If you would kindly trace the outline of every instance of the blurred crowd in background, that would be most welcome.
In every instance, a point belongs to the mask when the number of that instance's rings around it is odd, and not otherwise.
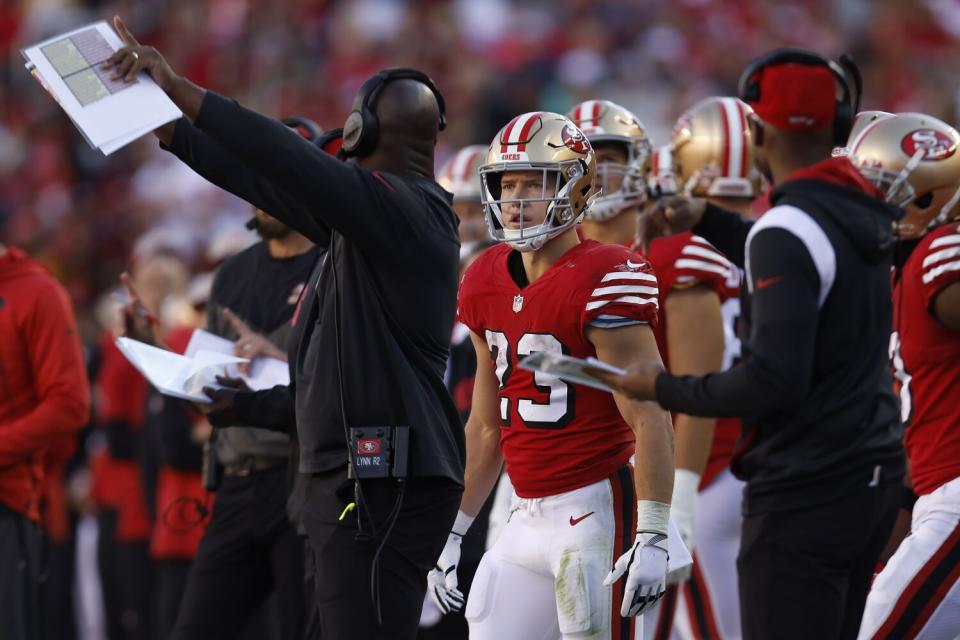
[[[159,48],[177,72],[265,113],[311,117],[325,129],[341,126],[357,89],[366,78],[383,67],[415,66],[431,74],[445,95],[450,125],[442,137],[438,164],[464,145],[487,142],[515,114],[538,109],[564,112],[577,101],[605,97],[638,113],[657,144],[667,142],[674,118],[705,95],[735,95],[737,77],[750,59],[777,46],[797,45],[835,56],[848,51],[859,61],[866,82],[862,108],[895,111],[921,110],[953,124],[960,120],[960,0],[799,0],[773,3],[760,0],[311,0],[0,0],[0,241],[20,247],[49,267],[73,298],[84,342],[95,364],[101,334],[112,329],[119,272],[162,254],[164,287],[174,281],[188,305],[166,311],[175,314],[202,300],[208,280],[189,278],[209,272],[222,258],[257,239],[242,227],[251,207],[205,182],[148,137],[107,158],[88,147],[67,118],[24,69],[20,48],[86,23],[120,14],[142,42]],[[74,493],[73,509],[93,509],[81,485]],[[71,468],[82,471],[91,445],[83,445]],[[176,318],[170,324],[190,324],[190,319]]]
[[[357,87],[372,73],[387,66],[415,66],[428,71],[446,95],[450,121],[437,162],[462,145],[485,142],[513,115],[538,108],[563,112],[582,98],[609,98],[638,113],[656,142],[665,141],[676,115],[703,96],[734,93],[737,77],[750,58],[779,45],[801,45],[835,56],[847,50],[861,63],[865,78],[864,107],[893,111],[920,110],[953,123],[958,120],[960,76],[960,3],[955,0],[799,0],[773,3],[755,0],[357,0],[339,2],[326,0],[0,0],[0,201],[1,237],[40,258],[64,282],[75,301],[88,344],[96,338],[94,307],[98,296],[111,288],[136,247],[144,252],[162,244],[170,245],[195,269],[205,270],[209,241],[238,225],[248,213],[247,206],[209,186],[147,138],[106,159],[86,145],[65,116],[24,70],[19,48],[90,21],[122,15],[141,40],[159,47],[178,72],[266,113],[310,116],[326,129],[341,125]]]

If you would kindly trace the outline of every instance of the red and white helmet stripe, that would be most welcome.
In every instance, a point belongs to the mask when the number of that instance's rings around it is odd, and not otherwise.
[[[526,152],[526,144],[534,131],[534,126],[540,122],[540,112],[530,112],[518,116],[511,121],[504,130],[501,140],[500,153],[506,153],[511,151],[520,152]]]
[[[746,111],[742,102],[734,98],[720,98],[719,103],[721,109],[724,134],[724,158],[722,170],[722,175],[726,177],[737,177],[746,178],[750,169],[748,153],[748,126],[746,118]]]
[[[577,105],[571,113],[573,122],[583,131],[586,136],[598,132],[600,128],[599,124],[602,108],[602,101],[598,100],[587,100]]]

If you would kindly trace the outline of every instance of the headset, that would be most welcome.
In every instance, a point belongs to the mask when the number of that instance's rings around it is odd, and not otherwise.
[[[369,155],[376,147],[379,134],[379,121],[373,109],[375,99],[383,87],[390,82],[403,79],[415,80],[427,86],[435,96],[439,109],[439,121],[438,128],[441,132],[446,126],[445,100],[431,78],[420,70],[409,68],[393,68],[383,70],[370,78],[362,85],[358,93],[360,100],[360,107],[349,114],[345,123],[342,152],[345,157],[361,157]]]
[[[830,71],[841,87],[842,95],[836,102],[832,131],[834,146],[845,146],[856,115],[859,110],[862,90],[862,76],[853,58],[845,53],[840,58],[839,63],[813,51],[794,48],[780,48],[756,59],[744,70],[739,80],[739,97],[747,103],[756,102],[761,100],[760,75],[762,70],[771,66],[793,64],[822,67]]]

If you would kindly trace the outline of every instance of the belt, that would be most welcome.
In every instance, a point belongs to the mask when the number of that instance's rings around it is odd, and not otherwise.
[[[264,471],[283,466],[287,463],[287,459],[273,456],[252,455],[232,463],[224,465],[224,476],[229,477],[246,477],[252,473]]]

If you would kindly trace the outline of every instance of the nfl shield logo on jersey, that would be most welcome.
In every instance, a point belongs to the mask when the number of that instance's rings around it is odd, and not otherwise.
[[[524,299],[522,295],[516,295],[513,300],[512,308],[515,313],[519,313],[522,308]]]

